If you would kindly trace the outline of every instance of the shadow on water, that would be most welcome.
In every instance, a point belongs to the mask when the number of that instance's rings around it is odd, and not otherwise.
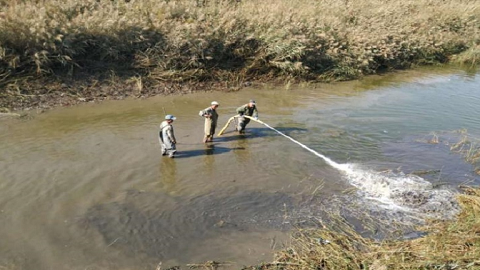
[[[236,148],[238,147],[232,148],[224,147],[213,144],[206,144],[204,149],[199,149],[182,151],[178,151],[175,157],[176,158],[188,158],[198,156],[211,155],[215,155],[227,153],[231,151],[238,150],[244,150],[246,149],[242,147]]]
[[[276,137],[280,135],[274,131],[268,128],[256,128],[258,127],[248,128],[247,126],[245,134],[239,134],[234,131],[225,132],[224,134],[228,136],[217,137],[216,140],[220,142],[226,142],[246,139],[255,138]],[[279,131],[289,136],[293,134],[307,133],[309,131],[303,128],[287,127],[274,127]]]

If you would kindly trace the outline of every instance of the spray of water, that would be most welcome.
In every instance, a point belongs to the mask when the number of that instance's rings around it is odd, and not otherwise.
[[[262,124],[281,135],[282,136],[297,144],[308,151],[321,158],[328,164],[333,167],[337,169],[346,173],[352,173],[351,169],[350,169],[348,164],[340,164],[335,162],[329,158],[325,156],[310,148],[296,140],[289,136],[283,133],[267,124],[263,122],[262,123]]]
[[[348,181],[359,190],[365,198],[379,202],[381,206],[393,210],[417,214],[422,217],[437,218],[450,218],[460,211],[452,191],[435,189],[431,183],[420,177],[413,175],[406,175],[402,173],[392,173],[394,172],[383,173],[367,170],[360,167],[354,164],[340,164],[321,154],[278,130],[263,122],[257,121],[315,155],[321,158],[329,165],[343,173]]]

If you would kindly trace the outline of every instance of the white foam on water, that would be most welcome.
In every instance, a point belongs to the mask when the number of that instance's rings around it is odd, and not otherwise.
[[[380,172],[362,169],[357,165],[349,163],[350,171],[345,173],[346,179],[362,193],[368,199],[377,201],[385,208],[416,214],[422,217],[435,218],[451,218],[457,213],[459,209],[455,199],[455,195],[452,191],[443,189],[435,189],[433,184],[418,176],[414,175],[405,175],[404,173]]]
[[[323,155],[263,122],[262,123],[267,127],[300,146],[318,157],[322,158],[325,162],[343,173],[350,184],[357,188],[360,194],[367,199],[379,202],[382,207],[392,210],[416,214],[422,217],[437,218],[452,218],[459,210],[454,193],[448,190],[435,189],[431,183],[420,177],[415,175],[406,175],[402,173],[384,172],[378,172],[364,169],[354,164],[340,164]]]

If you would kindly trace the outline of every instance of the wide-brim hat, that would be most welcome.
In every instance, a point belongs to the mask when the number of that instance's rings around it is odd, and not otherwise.
[[[218,107],[219,103],[217,101],[213,101],[212,100],[211,105],[217,105]]]

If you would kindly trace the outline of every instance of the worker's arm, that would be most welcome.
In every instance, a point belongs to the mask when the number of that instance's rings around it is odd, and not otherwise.
[[[203,117],[210,117],[211,115],[211,108],[206,108],[206,109],[199,112],[199,115]]]
[[[174,133],[172,125],[171,127],[170,125],[167,129],[167,135],[172,143],[176,144],[176,139]]]
[[[237,114],[241,115],[245,114],[245,109],[246,105],[241,105],[243,106],[238,107],[236,111],[237,113]]]
[[[254,107],[253,113],[252,117],[253,115],[253,118],[258,119],[258,111],[256,105]]]

